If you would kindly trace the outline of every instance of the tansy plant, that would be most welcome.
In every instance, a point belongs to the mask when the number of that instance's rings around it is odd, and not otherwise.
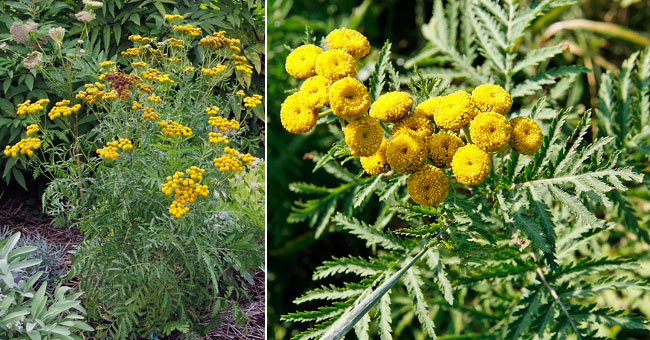
[[[53,103],[36,98],[19,105],[17,115],[26,116],[30,123],[22,140],[5,148],[6,157],[23,159],[33,167],[36,175],[46,176],[49,181],[43,199],[47,212],[56,218],[56,223],[77,226],[84,234],[84,240],[72,259],[70,278],[76,277],[85,293],[84,303],[97,326],[92,338],[133,339],[154,333],[170,335],[175,330],[188,337],[207,334],[227,312],[240,322],[245,318],[236,301],[244,292],[243,285],[263,261],[263,210],[260,206],[260,184],[246,200],[238,186],[250,186],[255,180],[237,174],[255,167],[261,161],[244,150],[257,151],[245,122],[261,104],[262,96],[241,88],[237,77],[250,77],[251,67],[241,53],[240,42],[223,31],[207,34],[184,20],[182,14],[165,15],[172,29],[170,37],[129,36],[134,45],[113,60],[102,61],[96,68],[96,79],[77,90],[71,98]],[[76,131],[72,124],[83,110],[98,122],[90,131]],[[188,50],[198,45],[203,51],[200,63],[194,64],[187,58]],[[241,112],[225,112],[219,109],[234,98],[240,102]],[[47,126],[52,123],[64,127],[65,134],[55,140]]]
[[[539,0],[527,7],[508,1],[501,5],[488,0],[450,2],[447,20],[441,1],[436,2],[433,20],[422,29],[434,42],[435,52],[449,55],[449,71],[457,67],[467,80],[444,85],[435,73],[401,77],[390,61],[390,41],[375,55],[361,32],[345,28],[332,30],[317,47],[315,38],[292,50],[285,61],[287,74],[305,81],[282,103],[280,122],[289,133],[305,133],[325,125],[340,140],[325,154],[314,153],[315,171],[322,169],[339,179],[342,185],[331,188],[305,183],[292,183],[291,190],[318,197],[296,203],[289,221],[309,221],[319,238],[327,228],[346,232],[365,241],[372,254],[367,257],[336,257],[316,269],[314,281],[343,276],[348,281],[342,285],[324,285],[295,299],[296,304],[331,302],[314,310],[286,314],[283,320],[308,323],[311,327],[295,339],[340,339],[353,328],[359,339],[370,339],[375,332],[384,340],[399,334],[416,317],[423,328],[412,330],[415,338],[434,338],[443,333],[451,338],[560,339],[570,336],[593,339],[611,326],[650,330],[644,321],[620,307],[592,303],[591,298],[603,290],[629,288],[648,289],[645,280],[633,277],[633,261],[609,258],[584,251],[584,246],[611,223],[593,213],[597,209],[612,207],[612,197],[626,190],[626,183],[641,182],[643,177],[631,169],[617,166],[618,152],[604,152],[612,137],[588,138],[591,110],[579,114],[573,130],[567,122],[574,110],[554,108],[550,119],[542,119],[540,113],[549,111],[548,103],[542,97],[528,105],[519,99],[555,83],[558,76],[584,71],[578,67],[547,71],[527,80],[518,75],[561,52],[561,46],[519,53],[515,42],[538,15],[561,3]],[[361,64],[371,65],[368,55],[376,61],[367,85],[356,76]],[[462,43],[463,52],[457,51],[456,42]],[[355,216],[373,216],[362,221]],[[618,273],[610,278],[602,272]]]

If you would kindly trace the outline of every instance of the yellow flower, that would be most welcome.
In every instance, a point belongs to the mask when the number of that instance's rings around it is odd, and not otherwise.
[[[308,132],[315,126],[318,119],[318,110],[305,104],[302,92],[296,92],[286,98],[281,107],[281,122],[284,128],[289,132],[295,134],[300,134]]]
[[[221,64],[219,64],[211,68],[202,68],[201,70],[204,74],[213,76],[217,76],[218,75],[226,69],[226,66]]]
[[[357,73],[357,67],[356,60],[349,54],[341,50],[328,50],[328,51],[321,53],[316,60],[316,73],[332,81],[335,81],[345,77],[354,77]]]
[[[167,176],[166,183],[162,184],[161,190],[165,195],[170,196],[173,194],[175,199],[170,206],[169,212],[176,217],[179,217],[189,211],[187,204],[195,201],[198,196],[206,197],[209,193],[207,186],[199,183],[203,177],[204,169],[194,166],[185,170],[189,178],[185,177],[185,173],[181,171],[177,172],[172,176]]]
[[[370,175],[377,175],[388,172],[390,170],[390,166],[386,159],[386,150],[388,145],[390,141],[384,137],[378,150],[372,156],[364,157],[360,157],[360,161],[362,166],[366,173]]]
[[[243,98],[244,106],[246,107],[253,108],[262,103],[262,96],[258,94],[254,94],[254,95]]]
[[[212,143],[221,143],[219,142],[229,143],[228,137],[221,134],[222,133],[214,132],[209,132],[209,142]]]
[[[442,168],[446,168],[450,166],[454,155],[458,149],[464,145],[462,139],[455,135],[445,132],[439,132],[429,138],[427,144],[429,158],[435,166]]]
[[[152,102],[157,103],[158,103],[162,102],[162,98],[156,95],[156,94],[152,94],[146,98]]]
[[[397,120],[407,115],[413,104],[413,100],[409,93],[403,92],[390,92],[382,95],[373,103],[370,109],[370,116],[381,121],[390,122]]]
[[[243,165],[239,158],[246,162],[250,165],[252,162],[251,158],[252,156],[248,154],[241,154],[236,150],[227,146],[224,149],[224,154],[220,157],[213,160],[215,167],[218,167],[221,172],[230,171],[243,171]]]
[[[347,77],[333,83],[329,90],[329,101],[334,114],[345,119],[353,119],[364,115],[370,107],[370,96],[366,87],[359,81],[353,78]]]
[[[44,105],[50,102],[49,99],[40,99],[35,102],[31,104],[31,100],[27,100],[24,102],[17,105],[17,110],[16,114],[18,115],[22,115],[34,113],[44,109]]]
[[[136,62],[132,62],[131,65],[131,66],[135,68],[138,67],[146,67],[147,65],[147,63],[145,62],[140,61]]]
[[[172,120],[167,121],[169,122],[162,121],[158,121],[157,125],[158,124],[162,129],[163,134],[167,136],[174,137],[180,137],[181,135],[187,137],[192,136],[193,133],[191,128],[183,125]]]
[[[205,111],[209,114],[212,115],[216,115],[219,111],[220,110],[219,107],[215,106],[210,106],[212,107],[207,107]]]
[[[310,44],[306,44],[295,49],[287,56],[285,67],[286,71],[292,76],[299,79],[311,77],[316,73],[315,68],[317,58],[323,51],[320,47]]]
[[[364,116],[357,119],[351,120],[344,130],[345,139],[346,143],[350,148],[352,155],[366,157],[375,154],[382,144],[383,136],[383,130],[380,124],[372,118],[367,116]]]
[[[202,31],[202,29],[189,24],[185,25],[173,25],[173,29],[178,32],[188,34],[191,36],[195,37],[200,35]]]
[[[510,146],[517,152],[521,154],[525,154],[529,155],[537,152],[541,146],[543,139],[543,134],[538,124],[530,118],[524,117],[516,117],[509,121],[512,127],[512,134],[510,142]]]
[[[407,189],[411,197],[415,203],[426,206],[434,206],[439,204],[444,201],[447,196],[449,189],[449,181],[442,171],[442,170],[432,165],[427,164],[418,171],[410,175],[407,180]]]
[[[304,81],[301,87],[300,91],[304,94],[304,98],[306,101],[306,105],[319,109],[324,106],[329,104],[329,92],[330,82],[327,78],[317,75]]]
[[[81,107],[80,103],[73,106],[67,106],[71,103],[68,99],[57,102],[52,108],[48,114],[49,118],[52,120],[62,115],[67,116],[74,112],[78,111]]]
[[[460,90],[458,91],[443,97],[440,100],[438,108],[434,114],[434,120],[438,127],[451,130],[457,130],[466,125],[479,113],[473,101],[471,95],[465,91]]]
[[[495,112],[504,115],[509,112],[513,102],[511,97],[505,89],[500,86],[491,84],[486,84],[476,87],[472,93],[472,99],[480,112]]]
[[[98,65],[103,68],[104,67],[108,67],[112,66],[116,64],[114,61],[103,61],[98,64]]]
[[[392,135],[395,136],[407,132],[411,132],[415,134],[419,137],[425,142],[429,137],[433,135],[433,125],[429,119],[422,115],[418,114],[411,114],[401,119],[394,124],[392,131]]]
[[[176,14],[165,14],[164,16],[164,20],[167,20],[172,21],[177,19],[180,20],[184,20],[184,17],[182,15]]]
[[[142,109],[143,114],[142,115],[143,119],[146,119],[152,121],[158,118],[159,116],[160,115],[156,112],[155,112],[153,108],[146,107]]]
[[[21,154],[25,154],[29,156],[33,155],[33,150],[39,149],[41,145],[41,141],[39,138],[31,137],[22,139],[14,145],[8,145],[5,147],[4,154],[8,156],[17,157],[19,153]]]
[[[489,176],[492,166],[492,161],[489,154],[473,144],[467,144],[457,150],[453,157],[451,165],[453,173],[459,183],[467,185],[475,185],[484,182]]]
[[[133,101],[132,108],[131,106],[132,110],[137,110],[143,108],[143,106],[136,101]]]
[[[28,136],[39,131],[38,125],[36,124],[31,124],[26,127],[26,135],[28,135]]]
[[[413,173],[420,169],[427,156],[426,147],[422,140],[412,132],[407,132],[402,134],[395,136],[388,146],[386,152],[386,158],[392,169],[399,173]]]
[[[471,122],[469,127],[470,135],[472,142],[482,149],[488,152],[493,152],[501,150],[509,143],[511,135],[511,126],[507,119],[502,114],[491,112],[481,112]]]
[[[415,108],[414,113],[417,114],[421,114],[430,119],[434,119],[435,114],[438,108],[438,106],[442,97],[432,97],[421,103]]]
[[[329,48],[335,50],[344,50],[356,59],[366,56],[370,51],[370,45],[367,38],[358,31],[345,28],[335,29],[328,34],[326,38],[326,42]]]
[[[208,123],[218,128],[223,131],[226,131],[230,129],[239,130],[240,126],[240,124],[237,120],[233,119],[229,120],[227,118],[220,116],[212,116],[210,117],[209,118]]]

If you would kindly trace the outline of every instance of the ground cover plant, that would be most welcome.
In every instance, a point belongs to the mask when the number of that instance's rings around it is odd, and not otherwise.
[[[83,240],[71,257],[72,267],[66,278],[77,280],[87,320],[95,329],[86,335],[93,338],[131,339],[172,335],[190,339],[206,336],[226,317],[233,320],[243,329],[247,317],[238,304],[247,297],[246,287],[258,281],[254,278],[264,259],[264,160],[260,157],[263,134],[258,123],[263,117],[263,95],[260,91],[261,53],[248,49],[250,45],[222,30],[205,31],[177,8],[160,16],[166,29],[156,35],[132,34],[127,37],[129,47],[96,61],[76,42],[89,40],[90,24],[106,6],[99,2],[88,1],[77,15],[84,28],[78,35],[57,26],[45,31],[26,30],[27,38],[36,42],[22,65],[50,81],[53,88],[63,87],[57,100],[31,92],[16,106],[14,119],[23,127],[18,140],[3,147],[8,169],[22,163],[46,183],[42,198],[45,213],[54,217],[53,227],[75,227],[83,233]],[[50,37],[45,41],[54,52],[41,47],[44,33]],[[74,85],[79,72],[84,74],[84,84]],[[241,19],[253,20],[250,12]],[[23,29],[30,23],[18,23]]]
[[[540,47],[520,43],[545,14],[559,11],[572,3],[543,1],[521,3],[484,1],[433,2],[431,20],[420,27],[429,44],[425,50],[402,64],[427,65],[401,75],[392,60],[390,39],[374,52],[364,34],[342,27],[316,35],[308,28],[301,42],[292,41],[283,64],[284,72],[298,80],[297,86],[288,90],[274,117],[288,133],[316,135],[321,131],[332,136],[330,144],[319,143],[303,158],[314,160],[313,172],[331,175],[331,180],[293,182],[288,188],[299,194],[287,219],[310,226],[314,238],[358,238],[363,245],[341,251],[314,270],[312,289],[294,299],[301,310],[283,315],[283,320],[308,325],[291,334],[295,339],[340,339],[349,332],[360,338],[538,339],[644,337],[650,333],[636,299],[644,299],[649,284],[638,253],[647,237],[637,191],[647,192],[647,128],[647,49],[630,55],[617,77],[611,73],[604,76],[599,89],[598,108],[563,107],[562,102],[576,100],[568,91],[588,68],[557,60],[567,49],[566,42]],[[617,251],[616,236],[641,244]],[[620,301],[632,303],[621,308]],[[278,339],[288,335],[278,331]]]

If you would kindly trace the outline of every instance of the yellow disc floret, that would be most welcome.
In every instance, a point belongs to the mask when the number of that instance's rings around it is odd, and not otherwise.
[[[353,78],[347,77],[335,82],[330,88],[329,97],[330,105],[334,114],[342,118],[349,119],[357,118],[363,116],[368,110],[370,106],[370,96],[366,87],[359,81]]]
[[[372,175],[377,175],[388,172],[390,170],[390,166],[386,159],[386,150],[388,145],[390,141],[384,137],[383,140],[378,150],[372,156],[364,157],[360,157],[360,161],[363,168],[367,174]]]
[[[292,76],[299,79],[311,77],[316,74],[316,61],[318,57],[323,51],[320,47],[310,44],[306,44],[295,49],[287,56],[285,67],[286,71]]]
[[[367,116],[364,116],[357,119],[351,120],[344,130],[345,139],[346,143],[350,148],[352,155],[365,157],[374,155],[381,145],[383,138],[383,131],[381,126],[377,121],[372,118]]]
[[[426,158],[427,154],[426,147],[423,141],[418,136],[411,132],[407,132],[394,137],[394,138],[389,144],[386,151],[386,158],[392,169],[399,173],[413,173],[420,169]]]
[[[410,175],[407,181],[407,189],[411,197],[415,203],[426,206],[434,206],[440,204],[447,196],[449,189],[449,182],[442,170],[432,165],[428,164],[423,166],[420,170]]]
[[[511,126],[507,119],[501,114],[493,112],[481,112],[471,121],[469,129],[472,142],[482,149],[488,152],[495,152],[501,150],[509,144],[511,136]]]
[[[432,97],[421,103],[415,108],[414,113],[421,114],[430,119],[434,119],[435,114],[438,108],[440,101],[443,97]]]
[[[326,38],[326,42],[329,48],[335,50],[344,50],[355,58],[358,59],[367,55],[370,51],[370,45],[368,39],[358,31],[346,28],[339,29],[335,29],[328,34]]]
[[[304,100],[306,101],[306,105],[314,108],[319,109],[324,106],[329,104],[329,94],[330,82],[327,78],[317,75],[304,81],[300,89],[301,92],[304,93]]]
[[[509,121],[512,127],[512,132],[510,141],[510,145],[517,153],[529,155],[537,152],[541,146],[543,139],[543,134],[538,124],[530,118],[524,117],[516,117]]]
[[[485,84],[477,87],[472,92],[472,97],[476,106],[480,112],[495,112],[504,115],[510,111],[513,102],[511,97],[505,89],[500,86],[491,84]]]
[[[466,125],[479,113],[473,101],[471,95],[465,91],[461,90],[443,97],[440,100],[438,107],[434,114],[434,121],[438,127],[451,130],[457,130]]]
[[[447,132],[439,132],[430,137],[427,142],[428,152],[428,156],[434,165],[441,168],[446,168],[450,166],[454,155],[458,149],[464,145],[462,139],[457,136]]]
[[[390,122],[397,120],[407,115],[413,104],[413,100],[410,94],[405,92],[397,91],[383,94],[373,103],[370,109],[370,116],[381,121]]]
[[[283,103],[282,103],[280,116],[282,125],[288,132],[295,134],[301,134],[310,131],[315,126],[318,119],[318,110],[313,107],[307,106],[304,101],[302,92],[297,92],[287,97]]]
[[[467,144],[457,150],[453,157],[451,165],[453,173],[459,183],[467,185],[475,185],[484,182],[489,176],[492,166],[492,161],[489,154],[473,144]]]
[[[357,64],[355,59],[351,55],[344,51],[340,50],[329,50],[320,54],[317,59],[315,69],[317,74],[333,81],[346,77],[354,77],[357,73]]]
[[[430,120],[423,115],[419,114],[411,114],[397,121],[393,127],[392,131],[392,135],[396,136],[402,133],[411,132],[415,134],[419,137],[425,142],[433,133],[433,126]]]

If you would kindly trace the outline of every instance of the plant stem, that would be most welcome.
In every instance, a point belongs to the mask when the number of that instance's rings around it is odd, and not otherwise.
[[[333,112],[332,108],[327,110],[319,113],[319,118],[322,117],[326,116]]]

